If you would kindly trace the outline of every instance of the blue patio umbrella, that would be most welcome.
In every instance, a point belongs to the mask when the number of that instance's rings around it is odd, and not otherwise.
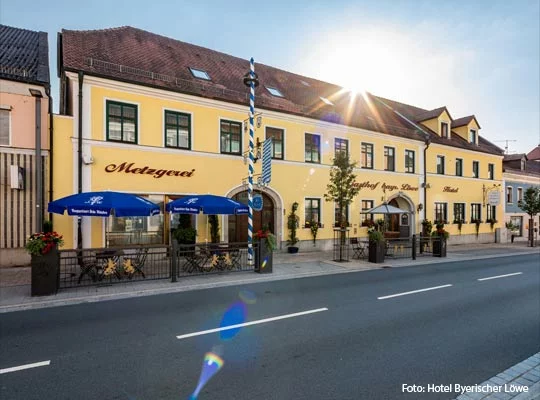
[[[208,195],[194,195],[188,196],[172,201],[166,205],[166,210],[171,213],[192,214],[198,214],[202,212],[203,214],[212,215],[224,214],[229,215],[243,215],[248,213],[248,206],[232,199],[226,197],[207,194]]]
[[[142,216],[152,216],[160,213],[160,207],[152,202],[142,197],[132,194],[110,191],[101,191],[99,192],[86,192],[72,195],[50,202],[48,206],[48,211],[53,213],[62,214],[67,210],[68,215],[77,216],[94,216],[107,217],[113,214],[117,217]]]

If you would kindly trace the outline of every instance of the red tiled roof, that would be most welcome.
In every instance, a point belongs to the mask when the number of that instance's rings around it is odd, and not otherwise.
[[[444,106],[417,115],[415,118],[416,122],[420,122],[429,120],[434,118],[438,118],[445,110],[451,118],[450,114],[446,107]]]
[[[539,145],[530,152],[527,155],[528,160],[536,161],[540,160],[540,145]]]
[[[454,128],[467,125],[474,119],[479,128],[480,128],[480,126],[477,120],[474,115],[470,115],[470,116],[463,117],[452,121],[452,128]]]
[[[96,76],[240,104],[248,105],[248,89],[243,83],[243,77],[249,70],[249,61],[212,50],[130,27],[120,27],[111,29],[87,31],[62,30],[59,45],[59,63],[61,70],[80,71]],[[429,111],[371,95],[351,97],[350,93],[339,86],[285,71],[262,64],[256,64],[255,69],[261,83],[256,92],[256,108],[272,110],[379,132],[416,140],[423,140],[423,134],[419,134],[418,129],[379,102],[381,100],[414,121],[415,116]],[[500,155],[503,151],[481,137],[479,146],[452,139],[442,139],[444,144]],[[211,81],[196,78],[190,73],[189,67],[204,70],[209,74]],[[272,96],[264,87],[275,87],[283,94],[283,98]],[[326,105],[319,97],[328,98],[334,105]],[[434,141],[438,141],[436,134],[430,133],[435,136]]]

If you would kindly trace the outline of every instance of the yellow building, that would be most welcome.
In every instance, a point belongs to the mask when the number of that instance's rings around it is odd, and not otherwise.
[[[94,31],[63,31],[59,36],[59,61],[61,80],[61,115],[55,118],[54,199],[82,191],[113,190],[140,194],[161,205],[182,195],[209,193],[246,200],[248,168],[243,158],[248,150],[248,89],[244,86],[243,77],[249,70],[249,61],[129,27]],[[502,151],[479,135],[480,126],[473,116],[453,120],[446,108],[426,110],[367,94],[355,95],[337,86],[256,63],[260,85],[256,91],[256,137],[260,142],[273,137],[272,181],[268,187],[255,187],[263,196],[263,210],[254,214],[255,230],[267,224],[284,247],[288,237],[287,216],[293,203],[298,202],[300,247],[313,248],[309,220],[320,221],[316,248],[329,248],[335,221],[335,204],[323,200],[335,151],[346,151],[357,163],[356,180],[361,190],[347,211],[351,236],[365,236],[368,229],[361,224],[367,216],[361,212],[387,201],[409,213],[391,218],[389,228],[402,237],[421,232],[423,219],[448,221],[446,227],[454,241],[494,241],[494,230],[501,225],[485,223],[487,217],[502,221],[502,207],[487,207],[488,191],[500,191]],[[84,246],[144,242],[167,243],[178,218],[162,215],[149,218],[83,218]],[[225,241],[245,241],[247,237],[247,216],[220,216],[221,239]],[[67,216],[54,216],[55,229],[66,236],[66,246],[76,246],[76,220]],[[198,242],[209,240],[206,215],[192,219],[198,230]],[[482,220],[477,236],[471,219]],[[455,219],[465,219],[460,235]],[[261,161],[255,164],[256,175],[261,173]]]

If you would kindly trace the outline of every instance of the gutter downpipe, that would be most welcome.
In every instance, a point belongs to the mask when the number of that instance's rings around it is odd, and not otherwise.
[[[81,71],[79,71],[78,76],[78,84],[79,88],[78,99],[78,194],[82,193],[82,137],[83,117],[82,113],[83,97],[83,85],[84,73]],[[82,249],[83,242],[82,239],[82,217],[78,217],[77,226],[77,248]]]
[[[424,172],[424,183],[423,181],[424,191],[423,195],[424,199],[424,208],[423,206],[424,214],[424,220],[428,219],[427,218],[427,188],[428,190],[427,183],[427,151],[430,145],[430,139],[427,135],[425,139],[424,155],[423,159],[424,167],[423,166]]]
[[[45,92],[48,98],[49,104],[49,185],[48,202],[52,202],[53,198],[53,140],[54,129],[53,120],[53,99],[51,95],[50,85],[46,85]],[[48,213],[48,219],[52,225],[53,223],[53,213]]]
[[[423,184],[424,192],[424,208],[423,206],[424,214],[424,219],[426,219],[427,213],[427,171],[426,169],[427,163],[426,159],[427,151],[431,142],[430,138],[430,134],[427,132],[420,126],[396,110],[395,110],[379,98],[368,93],[369,95],[390,110],[409,123],[425,135],[423,136],[425,146],[424,151],[424,161],[423,159],[424,167],[424,180]]]

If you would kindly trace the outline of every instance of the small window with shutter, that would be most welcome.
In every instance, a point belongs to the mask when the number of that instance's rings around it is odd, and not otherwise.
[[[10,146],[10,109],[2,107],[0,110],[0,146]]]

